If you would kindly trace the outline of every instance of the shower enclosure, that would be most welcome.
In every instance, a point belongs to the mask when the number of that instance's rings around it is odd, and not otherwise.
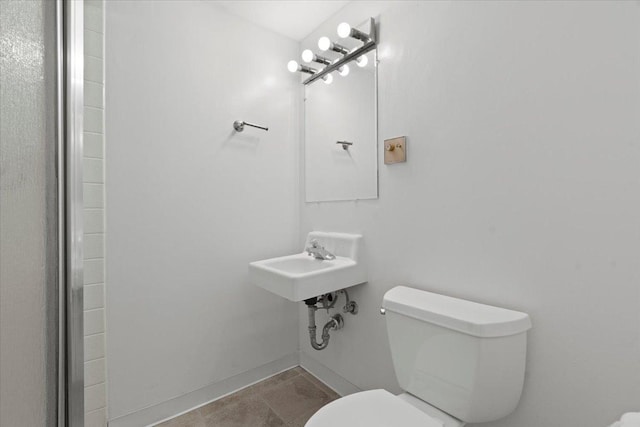
[[[83,422],[82,259],[82,188],[81,181],[83,81],[82,2],[57,0],[11,0],[0,2],[0,377],[0,426],[81,426]]]

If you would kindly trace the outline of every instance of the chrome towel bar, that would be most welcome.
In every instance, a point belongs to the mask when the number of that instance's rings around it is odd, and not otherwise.
[[[234,129],[238,132],[242,132],[244,129],[244,125],[248,126],[253,127],[267,131],[270,130],[266,127],[258,125],[243,121],[239,120],[238,120],[233,123],[233,125]]]
[[[336,144],[340,144],[344,150],[348,150],[349,147],[353,145],[353,142],[345,141],[336,141]]]

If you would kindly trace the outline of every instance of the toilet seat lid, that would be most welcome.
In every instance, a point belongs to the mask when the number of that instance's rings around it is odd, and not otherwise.
[[[443,427],[444,423],[426,414],[415,407],[390,393],[385,390],[380,389],[361,392],[346,396],[330,403],[314,414],[305,425],[305,427],[352,427],[356,426],[379,427],[393,427],[397,426],[410,427]]]

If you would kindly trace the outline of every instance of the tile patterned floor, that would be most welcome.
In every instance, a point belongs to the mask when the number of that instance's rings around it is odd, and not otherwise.
[[[256,384],[158,425],[158,427],[303,427],[306,422],[318,409],[339,397],[336,393],[299,366],[281,373]]]

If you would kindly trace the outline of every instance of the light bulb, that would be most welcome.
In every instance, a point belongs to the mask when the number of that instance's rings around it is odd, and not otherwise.
[[[346,76],[348,75],[350,71],[349,66],[345,64],[345,65],[342,66],[338,68],[338,71],[341,76]]]
[[[315,54],[309,49],[307,49],[303,51],[301,56],[303,61],[307,63],[313,62]]]
[[[357,65],[360,67],[365,67],[368,63],[368,59],[366,55],[361,55],[363,56],[359,56],[356,60]]]
[[[325,84],[331,84],[333,82],[333,78],[332,74],[328,74],[322,77],[322,78]]]
[[[297,62],[294,60],[292,60],[288,62],[287,67],[290,72],[295,72],[299,70],[299,66]]]
[[[328,37],[324,36],[326,37],[321,37],[318,42],[318,48],[323,51],[327,51],[331,46],[331,41]]]
[[[344,22],[340,24],[339,24],[337,28],[337,32],[338,36],[342,38],[346,38],[350,36],[351,32],[351,27],[348,23]]]

